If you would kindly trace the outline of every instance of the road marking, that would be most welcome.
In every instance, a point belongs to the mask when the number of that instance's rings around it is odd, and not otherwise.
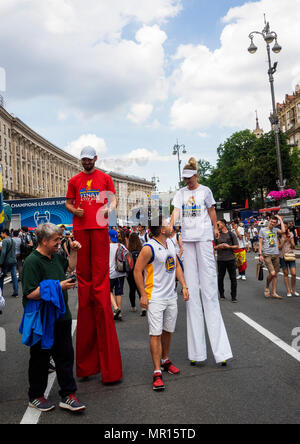
[[[28,407],[20,423],[21,425],[38,424],[38,422],[40,418],[42,412],[30,407]],[[48,380],[48,385],[45,394],[45,398],[47,399],[51,391],[56,379],[56,373],[53,373],[49,375]],[[73,336],[76,330],[77,326],[77,321],[73,319],[72,324],[72,336]]]
[[[260,325],[258,324],[243,313],[233,313],[246,323],[252,327],[257,331],[291,356],[299,362],[300,362],[300,353],[295,349],[277,337]]]

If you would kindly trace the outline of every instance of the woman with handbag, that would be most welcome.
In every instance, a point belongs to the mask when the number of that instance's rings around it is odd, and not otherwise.
[[[284,275],[284,281],[287,291],[287,297],[292,297],[293,295],[299,297],[300,295],[296,290],[296,265],[295,244],[294,237],[293,233],[289,230],[288,224],[285,223],[286,232],[281,237],[279,249],[280,249],[280,262]],[[289,270],[291,275],[291,287],[289,280]]]

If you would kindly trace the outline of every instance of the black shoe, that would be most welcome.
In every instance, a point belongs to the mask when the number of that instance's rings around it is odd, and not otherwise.
[[[117,309],[116,310],[115,309],[113,313],[114,317],[114,320],[119,320],[119,317],[121,313],[121,310]]]
[[[237,299],[232,299],[232,303],[238,303]]]
[[[220,296],[220,300],[226,300],[225,296]]]
[[[141,317],[145,317],[147,315],[147,311],[146,310],[142,310],[141,314],[140,315]]]
[[[17,294],[12,294],[11,298],[12,297],[18,298],[19,295]]]

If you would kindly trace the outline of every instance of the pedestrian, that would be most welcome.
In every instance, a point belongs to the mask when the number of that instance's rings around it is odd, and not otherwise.
[[[217,219],[213,195],[210,189],[198,183],[197,161],[192,157],[182,172],[187,186],[178,191],[173,201],[174,209],[171,221],[171,226],[175,226],[177,220],[181,220],[183,249],[185,268],[185,278],[189,287],[190,299],[187,305],[187,320],[188,354],[189,359],[194,366],[197,361],[206,361],[207,357],[205,330],[205,320],[207,326],[208,334],[216,362],[226,366],[225,362],[233,357],[227,334],[221,314],[218,296],[218,283],[216,265],[214,254],[213,242],[214,238],[219,239],[220,235],[217,224]]]
[[[120,238],[117,231],[113,230],[109,230],[110,242],[110,274],[109,272],[110,280],[110,286],[111,298],[112,304],[114,308],[114,319],[121,321],[123,320],[122,313],[122,301],[124,293],[124,288],[125,278],[127,275],[126,271],[120,272],[116,269],[116,258],[119,247],[127,251],[126,247],[120,242]]]
[[[77,257],[77,252],[81,247],[79,243],[75,241],[71,243],[71,251],[69,261],[57,253],[61,240],[61,228],[53,224],[48,223],[38,226],[37,231],[38,248],[24,261],[22,280],[24,313],[23,321],[20,330],[23,334],[23,343],[30,346],[29,377],[29,406],[43,412],[52,411],[56,407],[50,400],[45,399],[45,392],[47,387],[50,358],[52,356],[55,363],[57,378],[60,389],[59,393],[61,400],[59,404],[60,408],[74,412],[85,411],[85,407],[75,396],[77,388],[73,375],[74,355],[71,330],[72,326],[72,318],[68,304],[68,291],[77,285],[70,279],[66,279],[66,272],[73,273],[76,267]],[[49,315],[50,307],[46,312],[48,291],[54,301],[57,297],[57,293],[62,295],[64,310],[61,311],[61,317],[52,319]],[[42,330],[38,336],[36,322],[34,333],[29,331],[31,327],[29,321],[33,314],[34,308],[42,324]]]
[[[79,252],[77,268],[79,301],[76,349],[76,365],[78,377],[84,378],[101,373],[103,383],[119,382],[122,378],[122,364],[118,338],[111,309],[109,267],[109,256],[110,250],[108,228],[108,218],[110,213],[115,210],[117,203],[114,184],[110,176],[97,169],[95,165],[98,159],[96,151],[91,147],[84,147],[80,155],[83,171],[69,181],[66,204],[66,208],[73,214],[73,226],[75,239],[83,246]]]
[[[178,311],[177,302],[177,293],[175,289],[175,276],[179,280],[183,288],[184,301],[188,301],[189,297],[188,289],[184,277],[183,272],[177,260],[175,247],[173,243],[169,238],[172,230],[166,220],[160,219],[158,226],[150,227],[152,238],[143,248],[139,256],[135,267],[134,276],[139,290],[141,294],[140,304],[142,309],[147,310],[148,314],[148,318],[150,341],[150,348],[154,367],[153,382],[153,390],[157,391],[161,391],[165,388],[162,376],[162,371],[166,371],[171,374],[179,374],[180,370],[170,361],[170,348],[172,335],[175,331]]]
[[[266,287],[264,293],[266,298],[270,298],[272,296],[273,298],[281,300],[283,298],[277,294],[278,273],[280,272],[280,266],[279,245],[278,236],[285,233],[285,227],[283,221],[281,217],[273,215],[269,220],[267,227],[261,229],[259,235],[260,239],[259,244],[259,260],[262,264],[264,261],[269,273],[267,278]],[[281,230],[277,227],[279,221],[281,224]],[[272,293],[271,295],[270,287],[272,284]]]
[[[251,224],[249,231],[250,240],[251,244],[252,252],[253,250],[256,254],[258,252],[259,234],[258,230],[257,229],[254,224]]]
[[[137,311],[136,304],[136,293],[137,291],[140,299],[141,296],[138,290],[134,277],[134,269],[129,272],[127,278],[129,286],[129,297],[131,305],[131,309],[132,313]],[[134,263],[134,267],[135,267],[138,257],[141,251],[143,246],[140,240],[140,237],[135,233],[131,233],[129,239],[128,249],[131,254],[133,258]],[[145,316],[147,311],[142,309],[141,316]]]
[[[12,297],[18,297],[18,287],[17,268],[16,245],[14,240],[10,237],[10,233],[8,229],[2,229],[1,232],[2,246],[0,258],[0,268],[2,271],[0,277],[0,286],[2,293],[3,291],[4,279],[7,273],[10,271],[13,285],[13,292]]]
[[[231,298],[233,303],[237,303],[237,287],[236,270],[237,266],[235,257],[234,252],[238,247],[238,241],[236,235],[227,229],[226,220],[219,220],[218,223],[218,227],[220,231],[220,238],[215,240],[215,249],[217,252],[218,278],[218,285],[220,297],[221,300],[225,300],[224,281],[225,276],[227,271],[228,271],[231,282]]]
[[[239,275],[237,277],[238,281],[240,279],[244,281],[248,280],[247,279],[246,275],[247,265],[247,259],[246,240],[246,236],[244,226],[237,220],[236,220],[232,222],[232,231],[236,234],[238,242],[238,248],[235,252],[236,260],[237,262]]]
[[[18,278],[19,282],[21,280],[22,268],[22,264],[21,245],[21,239],[19,236],[19,232],[18,230],[14,230],[13,233],[13,239],[15,243],[16,249],[17,268],[18,272]]]
[[[145,227],[141,225],[138,226],[139,238],[142,244],[143,245],[149,241],[149,237]]]
[[[22,261],[23,261],[31,254],[34,249],[34,245],[32,235],[29,231],[28,227],[27,226],[23,226],[21,232],[21,253]]]
[[[297,229],[295,226],[295,224],[292,220],[289,224],[289,229],[292,234],[293,234],[294,238],[295,247],[296,246],[297,246],[299,242],[299,238],[298,234]]]
[[[292,231],[287,223],[285,223],[285,233],[283,233],[280,239],[279,245],[280,255],[280,264],[283,271],[284,277],[284,281],[287,291],[287,297],[291,297],[293,296],[299,297],[300,295],[296,290],[296,277],[297,279],[296,270],[296,265],[295,244],[293,231]],[[291,275],[291,286],[289,280],[289,271]]]
[[[182,267],[183,269],[183,249],[182,238],[180,230],[180,227],[176,226],[178,227],[173,227],[173,230],[170,238],[173,242],[176,248],[176,253]]]

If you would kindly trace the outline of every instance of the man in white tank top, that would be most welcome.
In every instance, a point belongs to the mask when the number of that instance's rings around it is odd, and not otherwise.
[[[167,221],[163,221],[159,226],[150,228],[153,237],[149,242],[145,244],[140,254],[135,267],[134,275],[136,283],[141,295],[140,305],[142,309],[147,310],[148,314],[149,331],[150,339],[150,348],[154,365],[153,390],[162,391],[165,387],[162,378],[162,370],[172,374],[178,374],[180,371],[172,363],[169,359],[169,354],[172,334],[175,330],[178,310],[177,305],[176,276],[183,288],[184,301],[188,301],[189,297],[188,289],[186,285],[182,269],[179,264],[174,243],[170,240],[171,230]]]

